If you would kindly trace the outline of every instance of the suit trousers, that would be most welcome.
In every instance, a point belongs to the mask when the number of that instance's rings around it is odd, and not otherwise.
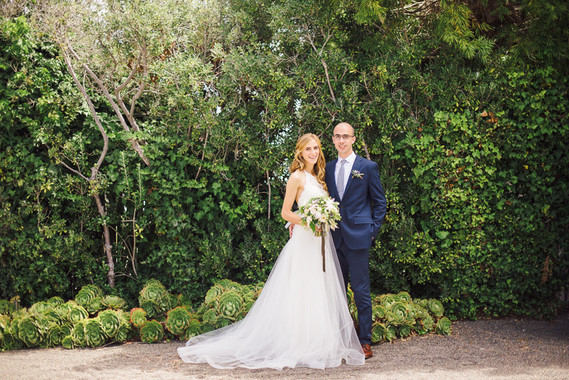
[[[371,344],[372,314],[372,308],[370,290],[369,265],[369,249],[362,249],[354,250],[347,247],[343,240],[340,246],[336,248],[338,258],[341,268],[345,286],[347,290],[348,281],[350,282],[358,312],[359,339],[361,344]]]

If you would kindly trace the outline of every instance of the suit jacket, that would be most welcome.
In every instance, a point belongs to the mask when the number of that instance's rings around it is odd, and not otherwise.
[[[386,200],[381,182],[377,163],[357,155],[344,191],[343,198],[340,202],[335,177],[335,168],[337,159],[326,164],[325,179],[330,196],[340,203],[341,220],[337,229],[331,232],[336,248],[344,241],[349,249],[367,249],[371,247],[373,239],[377,234],[385,216],[386,210]],[[355,171],[361,173],[361,178],[355,175]]]

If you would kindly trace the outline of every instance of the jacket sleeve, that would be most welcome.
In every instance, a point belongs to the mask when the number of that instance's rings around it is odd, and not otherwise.
[[[387,205],[385,196],[380,177],[377,163],[371,161],[370,169],[368,171],[370,175],[370,179],[368,183],[368,195],[371,201],[373,226],[374,226],[373,234],[374,238],[378,234],[379,229],[383,222],[386,212],[386,207]]]

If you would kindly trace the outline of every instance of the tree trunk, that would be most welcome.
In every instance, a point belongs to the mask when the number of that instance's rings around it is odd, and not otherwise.
[[[108,275],[108,282],[110,287],[114,289],[115,283],[115,279],[114,264],[112,252],[112,248],[109,228],[105,221],[103,224],[104,250],[106,255],[109,268]],[[104,207],[101,201],[99,194],[95,193],[93,196],[96,202],[99,214],[104,220],[106,216],[106,212]]]

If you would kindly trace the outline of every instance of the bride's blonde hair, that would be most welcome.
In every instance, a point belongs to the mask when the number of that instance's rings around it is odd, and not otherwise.
[[[302,157],[302,153],[311,140],[313,140],[318,144],[319,152],[318,160],[317,161],[313,168],[313,173],[317,179],[319,183],[323,185],[324,188],[327,192],[327,187],[325,181],[325,160],[321,145],[320,139],[316,135],[311,133],[308,133],[301,136],[297,141],[294,158],[289,168],[290,172],[292,173],[298,170],[304,170],[306,163]]]

